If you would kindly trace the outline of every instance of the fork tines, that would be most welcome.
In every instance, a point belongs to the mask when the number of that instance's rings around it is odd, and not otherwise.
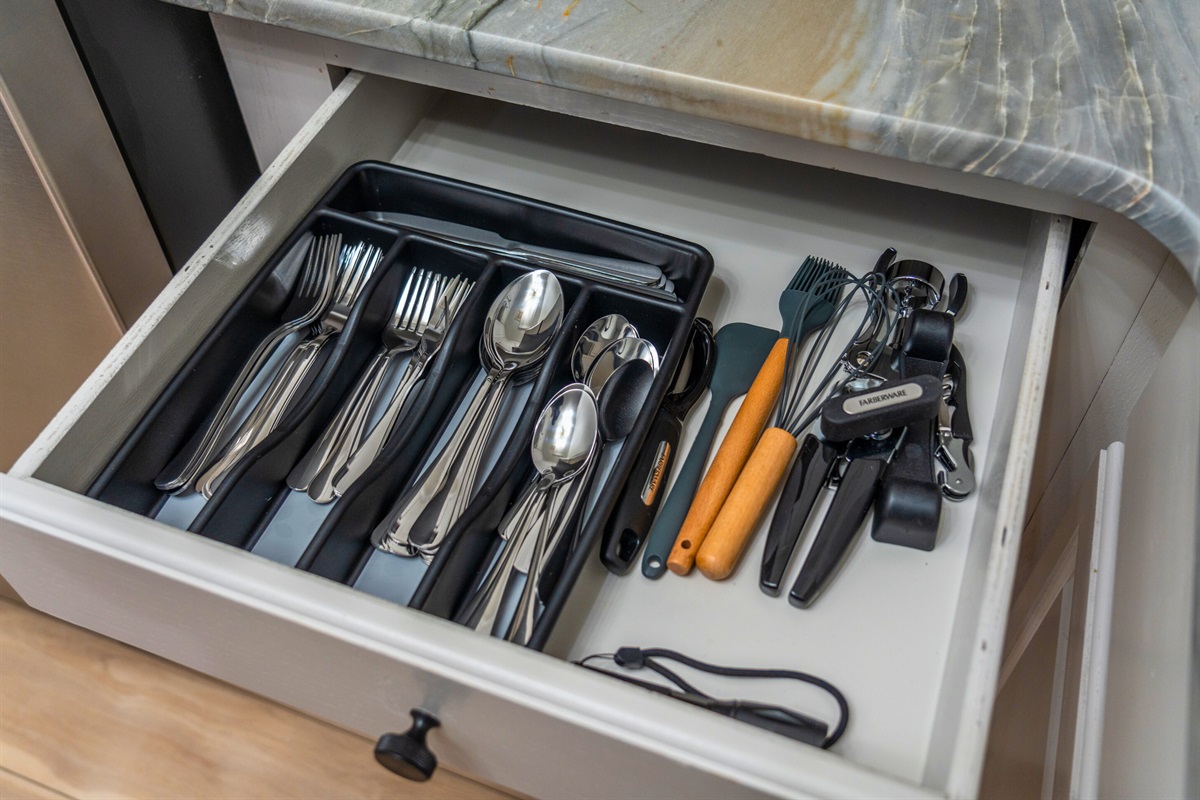
[[[448,327],[474,286],[473,282],[465,279],[457,275],[442,291],[437,302],[438,324],[443,328]]]
[[[379,247],[362,242],[343,247],[341,254],[338,279],[334,303],[340,305],[352,304],[367,283],[382,259],[382,251]]]

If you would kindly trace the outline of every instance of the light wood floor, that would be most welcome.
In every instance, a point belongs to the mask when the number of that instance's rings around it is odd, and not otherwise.
[[[372,742],[135,649],[0,599],[0,798],[411,798],[418,800],[461,798],[511,800],[511,796],[440,769],[429,783],[414,784],[391,774],[374,762]]]

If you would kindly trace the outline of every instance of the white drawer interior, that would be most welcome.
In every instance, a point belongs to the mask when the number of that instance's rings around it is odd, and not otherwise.
[[[864,534],[830,590],[810,610],[793,609],[783,597],[768,598],[756,586],[766,519],[735,575],[717,584],[697,574],[650,581],[637,573],[614,577],[594,560],[590,585],[576,587],[573,618],[561,620],[549,652],[571,660],[627,645],[668,647],[721,664],[802,669],[834,681],[852,700],[854,720],[838,750],[853,760],[920,784],[924,775],[971,541],[991,536],[996,509],[980,509],[981,497],[998,497],[1005,464],[989,457],[994,430],[1010,426],[1019,386],[1002,381],[1002,366],[1010,350],[1022,361],[1029,332],[1013,326],[1021,280],[1038,280],[1024,269],[1030,214],[1023,210],[819,170],[473,98],[448,95],[416,129],[394,158],[396,163],[535,196],[602,215],[638,223],[706,246],[717,264],[701,313],[717,325],[737,320],[778,328],[777,294],[807,253],[828,257],[862,274],[885,247],[970,276],[971,298],[955,337],[968,363],[980,489],[963,503],[945,503],[937,548],[929,553],[876,543]],[[837,706],[822,692],[785,686],[759,689],[763,700],[791,699],[835,720]],[[691,416],[682,441],[695,434],[704,410],[704,400]],[[789,586],[799,569],[809,530],[784,583]],[[733,693],[748,691],[733,681],[724,688]]]
[[[575,591],[547,652],[567,660],[625,645],[670,647],[718,664],[799,669],[825,677],[847,693],[854,716],[837,753],[858,766],[938,791],[947,791],[960,761],[982,757],[979,741],[960,753],[963,704],[980,702],[976,642],[982,625],[1004,619],[1008,594],[992,585],[1005,574],[1008,555],[995,546],[1024,486],[1010,471],[1014,449],[1032,448],[1032,438],[1010,443],[1021,418],[1036,420],[1041,391],[1028,385],[1046,366],[1031,356],[1047,349],[1058,287],[1046,283],[1046,229],[1026,210],[756,156],[463,95],[432,96],[419,86],[388,96],[390,80],[370,79],[343,92],[371,92],[339,126],[345,138],[358,126],[374,149],[339,149],[309,192],[278,208],[266,232],[248,240],[244,220],[224,233],[193,275],[178,278],[162,307],[124,343],[125,355],[105,367],[18,467],[40,479],[78,491],[118,445],[128,423],[107,408],[135,416],[205,332],[180,310],[227,302],[333,177],[359,158],[377,158],[595,213],[698,243],[711,251],[717,266],[700,314],[717,324],[740,320],[778,328],[777,295],[807,253],[827,257],[861,275],[886,246],[936,265],[947,274],[966,272],[972,295],[955,334],[968,366],[978,489],[965,503],[945,503],[937,547],[929,553],[881,544],[864,534],[830,589],[807,611],[761,593],[756,586],[762,530],[732,578],[718,585],[698,575],[647,580],[637,572],[617,578],[595,561]],[[832,722],[837,708],[819,691],[765,689],[759,693],[734,684],[728,693],[789,704]],[[812,534],[811,526],[784,582],[790,586]],[[702,399],[684,432],[684,450],[705,408]],[[403,111],[367,112],[382,102],[407,104]],[[621,694],[635,711],[643,699],[638,689]],[[398,146],[375,129],[393,125]],[[984,679],[982,703],[989,709],[991,688]],[[228,559],[252,558],[230,549]]]

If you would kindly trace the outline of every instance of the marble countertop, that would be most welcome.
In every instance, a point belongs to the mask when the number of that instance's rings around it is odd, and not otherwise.
[[[497,73],[945,168],[991,176],[1090,201],[1131,218],[1167,246],[1200,284],[1200,4],[1193,0],[1054,2],[1047,0],[967,0],[822,2],[818,0],[171,0],[178,4]]]

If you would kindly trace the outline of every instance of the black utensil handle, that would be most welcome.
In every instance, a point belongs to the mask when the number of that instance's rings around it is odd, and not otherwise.
[[[832,441],[842,442],[935,417],[942,403],[942,381],[940,376],[920,375],[912,378],[889,380],[872,389],[831,398],[822,406],[820,431]]]
[[[948,367],[948,374],[955,384],[954,399],[954,412],[951,419],[951,427],[953,438],[961,439],[969,443],[973,440],[973,433],[968,410],[968,400],[967,371],[964,358],[957,347],[952,345]]]
[[[806,608],[813,602],[829,581],[849,549],[874,501],[880,477],[886,465],[882,459],[860,459],[851,461],[840,483],[833,502],[814,541],[799,575],[789,594],[789,602],[796,607]]]
[[[690,376],[685,386],[664,399],[663,406],[682,420],[699,399],[702,394],[709,386],[716,366],[715,341],[712,323],[706,319],[698,317],[694,320],[690,342]],[[685,358],[680,364],[680,371],[689,360]],[[679,381],[677,371],[675,382]]]
[[[652,423],[638,458],[603,532],[600,556],[605,567],[615,574],[623,575],[629,572],[649,532],[665,494],[665,487],[677,456],[682,427],[681,421],[668,410],[661,408]]]
[[[901,377],[912,377],[919,374],[935,375],[940,379],[945,373],[953,340],[955,323],[954,317],[943,312],[917,309],[909,317],[902,347]]]
[[[877,493],[875,515],[872,526],[872,538],[882,543],[899,545],[928,552],[935,548],[944,496],[940,486],[923,479],[917,480],[895,473],[890,469],[884,478]]]
[[[893,247],[888,247],[880,255],[872,271],[877,274],[881,278],[885,276],[888,269],[894,261],[899,252]]]
[[[951,279],[948,290],[948,299],[945,311],[952,316],[957,317],[961,312],[967,301],[969,290],[969,285],[966,276],[962,273],[957,273]]]
[[[760,575],[760,589],[769,596],[778,596],[783,578],[793,554],[800,535],[837,457],[837,449],[808,433],[801,442],[798,454],[781,494],[766,540]]]
[[[643,556],[642,571],[645,578],[658,579],[667,571],[667,561],[677,536],[689,509],[703,474],[710,450],[721,422],[725,410],[732,398],[713,396],[700,429],[689,450],[688,455],[681,466],[675,482],[650,530]]]

